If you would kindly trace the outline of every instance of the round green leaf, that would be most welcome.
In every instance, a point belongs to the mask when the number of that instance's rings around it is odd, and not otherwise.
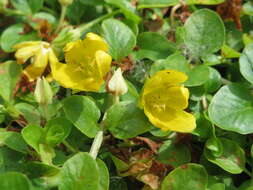
[[[169,55],[175,51],[175,44],[167,39],[163,36],[157,33],[153,32],[142,32],[138,37],[137,42],[138,48],[141,48],[137,51],[136,55],[138,59],[148,58],[152,60],[164,59],[165,58]],[[155,41],[156,43],[153,42]]]
[[[16,44],[23,41],[35,40],[38,39],[36,32],[32,32],[27,34],[22,34],[22,33],[24,29],[24,25],[22,24],[16,24],[9,27],[5,30],[4,31],[1,36],[0,40],[0,44],[2,48],[5,52],[13,52],[14,50],[12,47]]]
[[[217,13],[208,9],[201,9],[199,10],[194,12],[187,20],[184,26],[185,30],[185,32],[184,41],[186,46],[190,52],[192,54],[199,57],[216,52],[217,51],[221,48],[225,39],[225,30],[224,25],[221,19],[218,15]]]
[[[51,145],[51,146],[55,146],[60,143],[70,134],[72,125],[68,120],[62,117],[58,117],[60,118],[55,118],[49,121],[48,122],[45,127],[46,134],[45,139],[45,143]]]
[[[204,85],[205,91],[208,93],[212,93],[216,91],[221,85],[222,81],[221,83],[221,76],[219,72],[215,69],[210,67],[208,67],[209,71],[209,80],[206,81]]]
[[[31,104],[20,102],[22,103],[15,104],[15,108],[19,111],[21,112],[21,113],[29,124],[32,125],[40,125],[40,114],[37,108],[31,105]]]
[[[242,54],[241,55],[239,63],[240,67],[240,71],[244,78],[248,81],[253,84],[253,44],[249,44],[244,50]]]
[[[243,85],[237,84],[231,84],[221,88],[215,95],[212,100],[208,110],[211,121],[215,123],[219,127],[225,130],[232,131],[242,134],[248,134],[253,132],[253,97],[249,89]]]
[[[20,173],[14,172],[9,172],[0,175],[0,189],[3,190],[30,190],[30,183],[26,176]]]
[[[98,159],[96,160],[97,164],[98,168],[99,168],[100,182],[100,189],[98,190],[108,190],[109,188],[109,172],[106,165],[102,160]]]
[[[128,101],[124,101],[117,104],[114,104],[107,112],[106,118],[104,122],[107,127],[108,127],[110,132],[116,137],[120,139],[123,139],[132,138],[138,135],[148,131],[151,129],[151,125],[148,120],[144,114],[142,110],[141,110],[137,107],[135,102]]]
[[[23,128],[21,132],[23,137],[27,144],[31,146],[33,148],[39,153],[39,145],[41,142],[43,134],[43,128],[42,128],[39,126],[34,125],[30,125]]]
[[[102,26],[103,34],[110,48],[109,49],[110,53],[115,60],[119,60],[130,54],[132,50],[136,44],[136,38],[134,34],[130,28],[126,25],[120,21],[115,19],[106,19],[102,24]]]
[[[195,86],[199,86],[205,83],[209,78],[209,67],[208,67],[204,65],[200,65],[198,66],[197,66],[190,70],[186,73],[188,77],[188,80],[184,83],[186,87],[187,86],[191,87]]]
[[[205,190],[207,186],[208,180],[208,178],[207,173],[204,167],[200,165],[189,163],[191,164],[186,164],[179,167],[170,172],[168,176],[166,176],[162,183],[162,185],[161,190]]]
[[[183,144],[176,144],[172,143],[172,141],[168,140],[170,141],[166,141],[160,148],[158,154],[158,160],[163,163],[166,164],[173,165],[171,166],[177,167],[183,164],[190,162],[191,158],[191,154],[187,145]]]
[[[99,129],[98,123],[97,123],[100,117],[100,111],[95,102],[91,100],[91,98],[83,96],[74,95],[74,96],[67,97],[63,102],[63,108],[66,115],[67,119],[71,121],[74,125],[76,127],[83,133],[89,137],[91,138],[94,137]]]
[[[99,190],[100,184],[100,182],[99,169],[95,160],[87,153],[78,153],[65,162],[60,173],[61,177],[61,179],[59,185],[59,190]]]
[[[211,162],[219,166],[225,170],[233,174],[238,174],[242,172],[244,167],[245,167],[245,154],[243,150],[238,144],[230,140],[223,138],[218,139],[220,140],[221,144],[222,144],[223,150],[222,154],[218,156],[215,156],[211,151],[206,148],[205,147],[204,153],[206,158]]]

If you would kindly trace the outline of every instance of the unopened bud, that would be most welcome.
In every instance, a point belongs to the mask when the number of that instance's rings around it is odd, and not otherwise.
[[[118,68],[114,73],[108,84],[109,91],[116,95],[117,96],[119,96],[125,94],[128,90],[127,84],[126,83],[122,75],[122,72],[120,68]]]
[[[67,6],[71,4],[72,4],[73,0],[58,0],[61,5],[63,6]]]
[[[53,95],[52,89],[51,88],[49,84],[45,78],[43,76],[42,79],[40,78],[37,79],[34,95],[37,102],[42,105],[47,105],[52,103]]]

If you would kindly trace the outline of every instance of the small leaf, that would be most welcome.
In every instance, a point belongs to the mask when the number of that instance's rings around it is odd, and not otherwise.
[[[138,8],[157,8],[155,7],[159,8],[173,6],[179,3],[179,0],[139,0],[138,3]]]
[[[17,9],[24,13],[28,15],[32,13],[30,12],[32,12],[28,2],[27,0],[11,0],[12,5]]]
[[[4,144],[5,145],[11,149],[12,149],[19,152],[23,153],[27,153],[27,150],[28,148],[25,142],[20,133],[8,131],[0,131],[0,144]]]
[[[247,46],[244,50],[240,58],[239,63],[240,67],[240,71],[244,78],[252,84],[253,84],[253,44],[251,44]]]
[[[105,0],[105,2],[110,4],[114,5],[122,10],[124,15],[125,15],[126,18],[131,20],[137,23],[142,19],[135,13],[136,10],[135,9],[128,0]]]
[[[37,34],[36,32],[32,32],[24,34],[21,33],[24,32],[24,25],[22,24],[15,24],[13,25],[12,25],[3,31],[3,32],[0,39],[0,44],[2,48],[5,52],[12,52],[14,51],[13,46],[18,43],[20,42],[32,40],[36,40],[38,39]]]
[[[190,52],[192,54],[199,57],[216,52],[221,48],[225,39],[225,30],[224,25],[221,19],[216,12],[212,11],[208,9],[201,9],[199,10],[194,12],[187,20],[184,26],[185,30],[184,42],[186,46]]]
[[[253,126],[252,128],[253,120],[253,98],[252,94],[248,88],[242,85],[238,84],[231,84],[221,88],[214,96],[211,102],[208,110],[210,119],[214,123],[219,127],[225,130],[232,131],[242,134],[249,134],[253,132]]]
[[[102,160],[98,159],[96,160],[97,164],[98,168],[99,168],[100,182],[100,186],[99,190],[109,190],[109,173],[108,169],[106,165]]]
[[[161,190],[183,190],[181,189],[188,190],[202,190],[206,189],[208,181],[208,176],[206,171],[204,167],[200,165],[189,163],[191,164],[187,164],[180,166],[169,173],[165,178],[162,183]]]
[[[136,55],[138,59],[148,58],[152,60],[164,59],[165,58],[169,55],[175,51],[175,44],[172,42],[171,42],[163,36],[157,33],[153,32],[142,32],[138,37],[137,42],[138,48],[141,48],[137,51]]]
[[[37,151],[38,154],[39,152],[39,144],[41,143],[43,135],[43,128],[42,128],[39,126],[33,125],[29,125],[22,129],[21,133],[24,139],[28,145],[29,145]]]
[[[238,144],[233,141],[223,138],[218,139],[221,141],[223,148],[223,152],[220,156],[216,156],[212,154],[209,150],[205,148],[204,151],[204,153],[207,159],[211,162],[219,166],[225,170],[233,174],[238,174],[242,172],[245,166],[245,154],[243,150]]]
[[[187,145],[183,144],[175,144],[168,140],[169,141],[165,141],[164,143],[160,148],[158,154],[158,160],[165,164],[168,164],[174,166],[172,167],[177,167],[183,164],[190,162],[191,158],[191,154]]]
[[[99,169],[95,160],[87,153],[78,153],[65,162],[63,166],[60,174],[61,176],[61,180],[59,186],[59,190],[85,190],[99,190],[100,188],[100,182]]]
[[[105,126],[107,126],[109,130],[116,138],[123,139],[132,138],[138,135],[148,131],[151,129],[151,125],[148,121],[142,110],[140,110],[137,106],[136,108],[136,103],[129,101],[125,101],[117,104],[114,104],[107,112],[106,118],[104,122],[105,122]]]
[[[130,54],[136,43],[136,38],[134,34],[130,28],[126,25],[120,21],[115,19],[106,19],[102,24],[102,28],[104,37],[109,45],[110,49],[109,48],[110,53],[115,60],[119,60]]]
[[[200,65],[198,66],[197,66],[190,70],[186,73],[188,77],[188,79],[185,83],[184,82],[185,86],[191,87],[195,86],[199,86],[203,84],[207,81],[208,81],[209,77],[209,67],[208,67],[204,65]]]
[[[26,176],[21,173],[15,172],[9,172],[0,175],[0,189],[3,190],[30,190],[30,183]]]
[[[49,121],[48,122],[45,127],[46,134],[45,139],[45,143],[53,147],[60,143],[70,134],[72,125],[68,120],[62,117],[57,117],[59,118],[55,118]]]
[[[97,123],[100,117],[100,111],[96,105],[94,101],[92,101],[89,97],[81,96],[74,95],[74,96],[67,97],[63,102],[63,108],[67,118],[68,119],[73,123],[75,127],[76,127],[84,134],[91,138],[95,136],[99,129],[98,123]]]
[[[5,100],[9,102],[13,97],[13,95],[16,84],[18,81],[20,77],[22,69],[20,65],[13,61],[9,61],[0,65],[0,86],[1,86],[0,90],[0,94],[4,100]]]
[[[27,122],[31,125],[40,125],[40,114],[37,108],[31,105],[32,104],[24,103],[23,102],[21,103],[15,104],[15,108],[23,115]]]

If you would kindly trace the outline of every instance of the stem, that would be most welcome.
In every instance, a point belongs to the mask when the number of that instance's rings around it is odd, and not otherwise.
[[[115,10],[117,11],[114,11],[105,15],[102,16],[96,19],[95,19],[92,21],[85,24],[80,25],[78,28],[79,29],[81,33],[83,33],[90,28],[95,25],[108,18],[117,14],[121,12],[120,10]]]
[[[65,140],[62,142],[71,152],[76,153],[80,151],[76,149]]]
[[[178,4],[172,7],[170,15],[171,27],[174,28],[174,19],[176,11],[182,6],[181,2],[180,4]]]
[[[203,96],[202,99],[202,103],[204,110],[207,110],[208,109],[208,105],[207,101],[206,96]]]
[[[64,19],[66,14],[67,6],[62,5],[60,19],[57,27],[55,31],[55,33],[58,33],[64,21]]]
[[[113,95],[113,104],[115,104],[119,103],[119,96],[117,95]]]
[[[89,153],[92,158],[93,156],[93,159],[96,159],[97,156],[100,148],[102,144],[103,138],[103,132],[101,129],[96,135],[94,139]]]
[[[245,167],[243,171],[248,175],[251,177],[252,177],[252,176],[251,172],[247,169]]]

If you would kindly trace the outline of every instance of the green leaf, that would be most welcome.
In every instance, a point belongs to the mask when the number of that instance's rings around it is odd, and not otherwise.
[[[9,172],[0,175],[0,189],[3,190],[30,190],[30,183],[27,177],[21,173],[15,172]]]
[[[87,153],[78,153],[65,162],[63,166],[60,174],[61,178],[59,186],[59,190],[90,190],[99,190],[100,188],[100,180],[99,169],[97,164],[95,160]]]
[[[12,5],[17,9],[24,13],[28,15],[32,13],[30,12],[32,12],[28,2],[27,0],[11,0]],[[37,1],[39,0],[35,0]]]
[[[129,101],[125,101],[112,105],[107,112],[106,118],[104,122],[105,122],[105,126],[108,127],[109,131],[117,138],[122,139],[132,138],[148,131],[151,129],[151,125],[142,110],[139,109],[136,105],[136,103]]]
[[[27,0],[32,12],[35,13],[39,11],[43,6],[44,0]]]
[[[219,4],[224,2],[226,0],[186,0],[186,4],[190,5],[193,4],[210,5],[214,5]]]
[[[37,34],[36,32],[31,32],[26,34],[22,34],[23,31],[24,33],[24,24],[15,24],[13,25],[12,25],[3,31],[3,32],[0,39],[0,44],[2,49],[6,52],[12,52],[14,51],[13,46],[18,43],[25,41],[36,40],[38,39]]]
[[[163,36],[157,33],[153,32],[142,32],[138,37],[137,42],[138,48],[140,48],[136,53],[136,54],[137,59],[150,58],[148,59],[154,60],[163,59],[175,51],[175,44],[172,42],[171,42]]]
[[[37,161],[32,161],[34,162],[29,162],[25,164],[25,172],[29,174],[27,175],[32,178],[36,178],[44,176],[52,176],[57,174],[60,170],[60,169],[54,166],[45,164]]]
[[[31,146],[33,148],[39,153],[39,144],[41,143],[43,135],[43,128],[42,128],[39,126],[33,125],[29,125],[22,129],[21,133],[23,137],[27,144]]]
[[[225,30],[224,25],[221,19],[218,15],[217,13],[208,9],[201,9],[199,10],[194,12],[187,20],[184,26],[185,29],[184,42],[190,53],[195,56],[199,57],[216,52],[221,48],[224,42],[225,38]]]
[[[189,163],[191,164],[186,164],[179,167],[170,172],[165,178],[162,183],[161,190],[183,190],[181,189],[188,190],[202,190],[206,189],[208,181],[208,178],[207,173],[204,167],[200,165]]]
[[[109,172],[106,165],[102,160],[98,159],[96,160],[97,164],[98,168],[99,168],[100,182],[100,186],[99,190],[109,190]]]
[[[185,73],[189,72],[189,64],[185,57],[179,53],[174,53],[163,60],[159,60],[157,61],[153,64],[152,65],[150,70],[150,74],[152,75],[159,71],[167,69],[170,69],[180,71]]]
[[[183,144],[176,144],[171,142],[173,141],[169,140],[167,141],[165,141],[163,145],[160,148],[158,154],[158,161],[163,162],[161,163],[172,165],[173,167],[177,167],[183,164],[185,164],[191,161],[191,154],[187,145]]]
[[[67,119],[71,121],[74,125],[76,127],[84,134],[91,138],[95,136],[97,133],[99,129],[98,123],[97,123],[100,117],[100,111],[96,105],[94,101],[92,101],[89,97],[81,96],[74,95],[74,96],[67,97],[63,102],[63,108],[66,115]]]
[[[30,104],[26,103],[22,103],[24,102],[20,103],[19,103],[15,105],[15,107],[24,117],[28,123],[28,124],[33,125],[40,125],[40,114],[37,108],[36,108]]]
[[[190,70],[186,73],[188,77],[188,79],[184,84],[189,87],[198,86],[199,86],[205,83],[209,78],[209,67],[208,67],[204,65],[200,65],[198,66],[197,66]]]
[[[5,145],[11,149],[12,149],[19,152],[23,153],[27,153],[27,150],[28,148],[25,142],[20,133],[8,131],[0,131],[0,143],[1,145]]]
[[[138,3],[138,8],[161,8],[166,7],[173,6],[179,3],[179,0],[139,0]]]
[[[246,47],[241,55],[239,62],[240,67],[240,71],[244,78],[252,84],[253,84],[253,44],[250,44],[247,46]]]
[[[0,94],[5,101],[10,102],[13,97],[13,95],[16,84],[18,81],[20,77],[21,73],[21,66],[16,63],[17,62],[12,61],[8,61],[0,65],[0,86],[1,86],[0,90]]]
[[[53,147],[60,143],[69,135],[71,131],[72,125],[68,120],[62,117],[57,117],[59,118],[55,118],[47,122],[46,126],[45,127],[46,134],[45,135],[45,143]]]
[[[225,130],[232,131],[242,134],[249,134],[253,132],[253,128],[251,127],[253,122],[253,98],[252,94],[248,88],[242,85],[238,84],[231,84],[221,88],[215,95],[212,100],[208,110],[210,119],[214,123],[219,127]]]
[[[218,139],[221,141],[223,148],[223,153],[219,156],[217,156],[213,155],[211,151],[205,148],[204,151],[205,157],[211,162],[219,166],[225,170],[233,174],[238,174],[242,172],[245,166],[245,154],[243,150],[238,144],[233,141],[223,138]]]
[[[209,71],[209,78],[204,84],[204,88],[206,93],[212,93],[219,89],[219,88],[221,85],[222,84],[221,77],[220,73],[215,69],[211,67],[208,67]]]
[[[240,57],[241,54],[237,51],[228,46],[229,45],[224,44],[221,49],[222,53],[221,53],[224,58],[236,58]]]
[[[248,15],[253,16],[253,2],[249,1],[243,4],[243,13]]]
[[[135,12],[137,11],[135,9],[128,0],[105,0],[105,2],[113,5],[121,9],[126,18],[132,20],[137,23],[139,23],[141,19],[139,16],[137,16]]]
[[[109,45],[110,49],[109,48],[110,53],[115,60],[119,60],[130,54],[132,50],[136,44],[136,38],[134,34],[130,28],[126,25],[120,21],[115,19],[106,19],[102,24],[102,28],[104,37]]]

